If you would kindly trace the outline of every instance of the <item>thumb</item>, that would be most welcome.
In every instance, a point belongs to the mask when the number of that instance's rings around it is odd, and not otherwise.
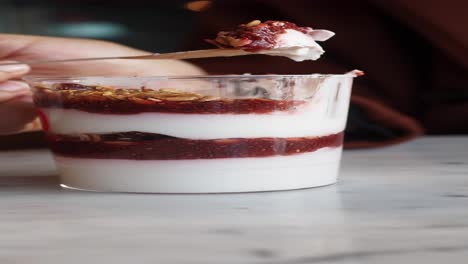
[[[72,57],[88,57],[103,56],[138,55],[147,53],[118,44],[110,42],[98,40],[73,38],[46,37],[40,36],[6,34],[0,34],[0,58],[15,60],[53,59]]]

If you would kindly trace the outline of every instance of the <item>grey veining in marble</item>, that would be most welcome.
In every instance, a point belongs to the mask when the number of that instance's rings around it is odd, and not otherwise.
[[[430,137],[393,147],[374,150],[347,151],[344,156],[340,184],[321,188],[295,191],[220,195],[180,195],[106,194],[60,190],[51,178],[22,179],[18,173],[8,172],[16,177],[0,177],[0,263],[70,263],[267,263],[271,264],[334,263],[468,263],[468,137]],[[25,160],[33,156],[29,154],[21,158]],[[43,164],[42,168],[50,168],[51,164]],[[14,170],[10,163],[9,170]]]

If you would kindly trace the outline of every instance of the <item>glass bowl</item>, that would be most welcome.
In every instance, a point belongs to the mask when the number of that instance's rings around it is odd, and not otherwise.
[[[245,75],[158,77],[32,77],[25,78],[33,90],[34,103],[37,107],[50,148],[53,152],[63,187],[86,190],[117,192],[174,193],[216,193],[265,191],[295,189],[322,186],[335,183],[337,179],[353,78],[352,74],[334,75]]]

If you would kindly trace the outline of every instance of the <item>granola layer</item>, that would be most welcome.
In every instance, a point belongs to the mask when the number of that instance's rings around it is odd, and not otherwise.
[[[59,108],[79,110],[92,113],[113,114],[134,114],[148,112],[197,114],[265,114],[277,111],[287,111],[292,110],[296,107],[305,103],[305,101],[299,100],[275,100],[258,98],[240,99],[231,99],[209,96],[188,92],[171,89],[164,89],[154,90],[143,87],[138,89],[122,89],[110,87],[84,85],[72,83],[62,83],[49,88],[35,86],[34,101],[38,107],[47,108]]]

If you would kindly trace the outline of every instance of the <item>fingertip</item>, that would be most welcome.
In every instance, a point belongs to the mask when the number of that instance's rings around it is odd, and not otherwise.
[[[29,85],[24,82],[20,81],[16,81],[10,80],[11,81],[6,81],[2,83],[0,83],[0,91],[10,92],[29,91]]]
[[[20,62],[14,61],[0,61],[0,71],[12,73],[15,72],[27,72],[30,70],[30,66],[26,64],[17,64]]]
[[[12,63],[17,63],[14,61],[0,61],[0,81],[7,81],[5,80],[16,78],[21,76],[27,73],[31,70],[30,66],[26,64],[3,65],[1,64]]]
[[[0,83],[0,103],[11,100],[17,98],[24,97],[31,94],[29,87],[26,83],[19,81],[5,81],[7,82]]]

